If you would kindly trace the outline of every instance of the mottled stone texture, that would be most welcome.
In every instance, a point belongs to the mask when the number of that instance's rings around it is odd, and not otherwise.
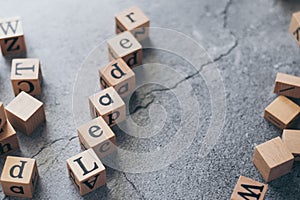
[[[254,146],[280,135],[281,131],[263,119],[263,110],[276,96],[272,90],[277,71],[300,75],[300,53],[298,45],[290,35],[288,30],[292,12],[300,10],[300,3],[292,0],[258,0],[254,1],[238,0],[201,0],[181,1],[177,0],[163,1],[159,0],[126,2],[122,1],[96,0],[83,1],[77,0],[57,0],[45,1],[33,0],[21,1],[13,0],[7,1],[1,0],[1,17],[22,16],[28,57],[40,59],[44,77],[43,94],[40,98],[45,104],[47,123],[41,127],[30,137],[18,133],[21,151],[14,154],[37,159],[40,178],[34,195],[35,199],[202,199],[206,200],[229,199],[239,175],[243,175],[262,182],[262,178],[251,162]],[[188,83],[193,89],[194,96],[200,102],[201,122],[193,142],[183,156],[167,167],[155,172],[136,174],[125,173],[107,168],[107,185],[84,197],[80,197],[67,175],[65,160],[81,151],[72,114],[72,102],[73,86],[81,64],[88,54],[96,45],[114,34],[114,14],[133,4],[139,6],[151,20],[151,26],[162,27],[176,30],[186,34],[198,42],[208,51],[223,77],[226,95],[226,114],[225,123],[221,135],[213,149],[205,158],[201,158],[198,154],[204,132],[208,127],[211,114],[209,93],[204,81],[199,73],[187,68],[186,73],[191,75],[182,80],[170,79],[177,91],[187,92],[184,85]],[[170,112],[163,133],[154,137],[155,142],[139,141],[131,136],[117,133],[117,140],[122,148],[140,151],[150,151],[166,144],[180,122],[177,115],[180,110],[170,91],[151,85],[141,87],[131,100],[130,110],[134,113],[132,117],[137,124],[146,124],[149,118],[148,113],[151,104],[162,104]],[[300,186],[300,165],[296,164],[291,173],[270,183],[266,199],[291,200],[299,198]],[[0,100],[7,105],[14,96],[10,81],[10,61],[0,57]],[[174,69],[181,68],[182,64],[171,60],[162,51],[150,56],[170,61]],[[82,103],[88,115],[88,101]],[[1,158],[0,171],[2,171],[4,159]],[[175,42],[172,38],[166,38],[170,43]],[[159,72],[153,72],[153,76],[158,76]],[[185,52],[190,52],[187,47]],[[0,196],[4,198],[3,192]]]

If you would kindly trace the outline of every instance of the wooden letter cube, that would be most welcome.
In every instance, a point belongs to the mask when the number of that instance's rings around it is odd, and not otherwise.
[[[110,61],[114,60],[118,58],[122,58],[127,64],[130,68],[138,66],[142,64],[142,48],[141,44],[137,41],[131,33],[127,31],[126,31],[122,33],[121,33],[113,38],[108,40],[108,45],[109,57]]]
[[[253,158],[253,162],[259,171],[266,182],[268,182],[280,177],[290,172],[292,168],[294,160],[293,156],[286,146],[279,137],[277,137],[255,147]]]
[[[259,200],[264,200],[268,187],[268,186],[269,185],[258,182],[246,177],[242,176],[240,176],[232,194],[230,200],[244,200],[248,199]]]
[[[15,131],[9,122],[8,120],[7,122],[0,130],[0,156],[5,155],[9,153],[13,152],[18,149],[19,149],[19,144],[16,132]]]
[[[102,88],[112,87],[116,88],[115,89],[121,97],[125,97],[130,94],[135,90],[136,81],[135,80],[135,74],[121,58],[118,59],[111,62],[105,67],[101,67],[99,70],[100,81]]]
[[[283,130],[282,139],[283,143],[285,143],[287,147],[290,151],[295,157],[295,161],[300,161],[300,130],[295,130],[285,129]]]
[[[81,126],[77,129],[79,139],[81,146],[84,150],[91,148],[92,148],[97,155],[100,159],[110,154],[116,150],[116,140],[115,135],[111,129],[106,123],[102,117],[98,117]]]
[[[274,92],[280,95],[296,98],[300,98],[300,77],[295,76],[281,73],[278,73],[276,78]]]
[[[299,24],[300,20],[300,12],[295,12],[297,13],[293,13],[290,25],[290,32],[294,38],[295,38],[299,45],[300,45],[300,34],[299,36],[300,30],[300,25],[299,27],[300,23]]]
[[[18,157],[7,156],[2,173],[1,178],[1,183],[4,194],[10,196],[22,197],[31,198],[33,197],[34,190],[39,176],[37,166],[35,159],[28,158]]]
[[[23,91],[31,95],[41,95],[42,91],[41,89],[42,77],[40,65],[40,63],[38,59],[13,59],[12,63],[11,74],[11,80],[15,96],[16,95],[17,95],[22,91]]]
[[[89,149],[83,152],[82,152],[77,155],[70,158],[66,161],[67,163],[68,173],[76,188],[79,191],[80,195],[84,195],[106,184],[106,173],[105,168],[95,153],[92,149]]]
[[[13,127],[28,135],[30,135],[41,123],[45,121],[45,114],[44,107],[43,103],[26,93],[22,91],[22,92],[9,103],[6,108],[6,113],[8,120],[12,123]]]
[[[138,7],[134,6],[131,7],[119,13],[115,16],[116,29],[116,33],[118,34],[125,31],[129,31],[140,41],[148,37],[149,33],[149,27],[150,23],[149,19]]]
[[[281,129],[284,129],[288,127],[291,123],[299,114],[300,109],[299,106],[292,101],[287,98],[283,96],[279,96],[270,104],[266,107],[264,114],[264,118],[272,123]]]
[[[2,54],[5,56],[18,55],[26,52],[26,48],[24,36],[21,19],[19,17],[15,17],[15,18],[4,19],[0,19],[0,43]]]
[[[99,117],[97,116],[102,116],[107,124],[110,126],[112,126],[126,119],[126,109],[124,101],[122,99],[113,87],[109,87],[109,88],[103,90],[89,97],[89,100],[90,110],[92,118]]]
[[[7,120],[5,112],[4,106],[2,102],[0,102],[0,129],[4,126]]]

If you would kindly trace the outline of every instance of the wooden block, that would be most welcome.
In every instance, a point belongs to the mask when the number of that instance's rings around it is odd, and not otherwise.
[[[92,148],[97,155],[100,159],[112,153],[116,150],[116,140],[115,135],[111,129],[106,123],[102,117],[100,116],[79,127],[77,130],[79,139],[79,141],[84,150],[91,148]]]
[[[133,6],[119,13],[115,16],[116,29],[116,33],[118,34],[125,31],[130,31],[134,36],[137,40],[141,41],[148,37],[149,35],[149,31],[150,21],[148,17],[137,7]]]
[[[42,77],[40,63],[39,59],[31,59],[25,58],[27,59],[13,59],[12,61],[11,76],[11,81],[15,95],[17,95],[22,91],[23,91],[31,95],[41,95],[42,91],[41,87],[42,81]]]
[[[0,129],[0,156],[2,156],[15,151],[15,150],[19,149],[19,144],[16,132],[8,121],[7,121],[5,125]]]
[[[0,19],[0,43],[2,54],[5,56],[18,55],[26,52],[26,48],[24,36],[21,19],[18,17],[13,17],[15,18]]]
[[[107,124],[110,126],[112,126],[126,119],[126,109],[124,101],[122,99],[113,87],[109,87],[89,97],[90,112],[93,119],[94,118],[100,116],[102,116]]]
[[[292,121],[298,117],[300,111],[299,106],[292,101],[287,98],[283,96],[279,96],[270,104],[266,107],[264,114],[264,118],[272,123],[281,129],[285,129],[286,128],[290,125]]]
[[[290,152],[294,155],[295,159],[295,161],[300,161],[300,130],[283,129],[282,140],[285,145],[286,143],[286,145]]]
[[[95,153],[92,149],[85,150],[87,151],[82,152],[77,155],[70,158],[66,161],[69,175],[77,190],[79,191],[80,195],[84,195],[106,184],[106,172],[105,168]]]
[[[137,41],[131,33],[127,31],[121,33],[113,38],[108,40],[108,45],[109,57],[110,61],[114,60],[118,58],[122,58],[127,64],[130,68],[138,66],[142,64],[142,48],[141,44]]]
[[[121,97],[125,97],[134,92],[136,84],[135,75],[135,74],[121,58],[116,59],[118,60],[114,60],[104,67],[101,67],[99,70],[100,81],[102,88],[112,87],[116,88],[115,89]]]
[[[258,182],[246,177],[242,176],[240,176],[232,194],[230,200],[261,200],[265,199],[265,197],[268,187],[268,186],[269,185]]]
[[[253,158],[253,162],[259,171],[266,182],[268,182],[280,177],[290,172],[292,168],[294,160],[293,156],[289,150],[279,137],[277,137],[255,147]]]
[[[29,135],[43,122],[45,121],[45,114],[44,107],[43,103],[26,93],[22,91],[18,96],[17,96],[7,105],[6,110],[6,114],[8,119],[14,128],[15,128],[20,131]]]
[[[300,34],[299,36],[300,32],[300,12],[296,12],[295,14],[294,12],[291,19],[290,28],[289,30],[292,35],[298,43],[300,46]]]
[[[300,98],[300,77],[295,76],[282,73],[277,73],[277,75],[275,83],[274,93],[276,93],[280,95],[296,98]]]
[[[7,120],[5,112],[4,106],[2,102],[0,102],[0,129],[4,126]]]
[[[28,158],[18,157],[7,156],[2,173],[1,177],[1,181],[2,189],[5,195],[11,196],[31,198],[33,197],[34,190],[39,177],[37,166],[35,159]]]

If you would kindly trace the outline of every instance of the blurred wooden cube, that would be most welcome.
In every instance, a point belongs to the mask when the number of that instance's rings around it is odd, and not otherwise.
[[[135,6],[133,6],[119,13],[115,16],[116,29],[116,33],[118,34],[125,31],[129,31],[136,37],[138,41],[142,41],[143,40],[149,36],[149,31],[150,21],[148,17],[142,12],[142,10]]]
[[[294,156],[295,157],[295,161],[300,161],[300,130],[283,129],[282,140],[285,145],[286,144],[287,147]]]
[[[292,122],[294,120],[298,117],[300,109],[299,106],[292,101],[287,98],[283,96],[279,96],[270,104],[266,107],[264,114],[264,118],[269,121],[276,126],[281,129],[284,129],[288,127]]]
[[[279,137],[277,137],[255,147],[253,158],[253,162],[259,171],[266,182],[268,182],[280,177],[290,172],[292,168],[294,160],[294,157],[286,146]]]
[[[111,86],[115,88],[115,89],[121,97],[125,97],[134,92],[136,84],[135,75],[135,74],[121,58],[116,59],[118,60],[114,60],[104,67],[101,67],[99,70],[100,81],[102,88],[106,88]]]
[[[45,121],[45,114],[44,107],[43,103],[26,93],[22,91],[20,94],[19,94],[7,105],[6,110],[7,117],[13,127],[28,135],[30,135],[41,123]]]
[[[274,93],[276,93],[280,95],[296,98],[300,98],[300,77],[295,76],[282,73],[277,73],[277,75],[275,83]]]
[[[240,176],[232,194],[230,200],[248,200],[252,199],[261,200],[265,199],[265,196],[269,185],[258,182],[246,177],[242,176]]]
[[[7,156],[2,173],[1,177],[1,181],[2,189],[5,195],[10,196],[23,197],[28,198],[32,198],[35,188],[39,176],[37,166],[35,159],[28,158],[18,157]]]
[[[7,121],[5,125],[0,129],[0,156],[2,156],[15,151],[19,149],[19,144],[16,132],[8,121]]]
[[[0,129],[4,126],[7,120],[5,111],[4,106],[4,105],[1,101],[0,103]]]
[[[125,31],[117,35],[113,38],[108,40],[108,45],[109,59],[110,61],[114,60],[118,58],[122,58],[126,63],[128,66],[132,68],[138,66],[142,64],[142,47],[141,45],[131,33],[127,31]]]
[[[31,59],[25,58],[27,59],[13,59],[12,61],[11,76],[11,80],[15,96],[16,95],[17,95],[22,91],[34,96],[37,95],[41,95],[42,91],[41,87],[42,81],[42,75],[41,70],[40,63],[39,59]]]
[[[107,124],[110,126],[112,126],[126,119],[126,109],[124,101],[122,99],[113,87],[109,87],[89,97],[90,112],[93,119],[99,116],[102,116]]]
[[[289,30],[292,35],[298,43],[300,46],[300,34],[299,36],[300,32],[300,12],[295,12],[297,13],[293,13],[290,25],[290,29]]]
[[[13,17],[15,18],[0,19],[0,43],[2,54],[5,56],[19,55],[24,53],[26,52],[26,48],[24,36],[21,19],[18,17]]]
[[[106,123],[102,117],[100,116],[88,122],[81,126],[77,129],[79,140],[82,148],[85,150],[92,148],[97,155],[100,159],[112,153],[116,150],[116,140],[115,135],[111,129]]]
[[[84,195],[106,184],[106,172],[105,168],[95,153],[92,149],[85,150],[87,151],[82,152],[77,155],[67,159],[67,165],[69,176],[74,184],[77,190],[79,191],[80,195]]]

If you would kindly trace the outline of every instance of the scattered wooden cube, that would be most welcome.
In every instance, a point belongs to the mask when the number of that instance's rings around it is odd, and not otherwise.
[[[77,155],[70,158],[66,161],[67,163],[68,172],[71,179],[75,185],[76,189],[79,191],[80,195],[84,195],[106,184],[106,173],[105,168],[95,153],[92,149],[89,149],[83,152],[82,152]]]
[[[19,149],[19,144],[16,132],[8,121],[7,121],[4,126],[0,129],[0,156],[2,156],[15,151],[15,150]]]
[[[242,176],[240,176],[232,194],[230,200],[245,200],[249,199],[262,200],[264,199],[269,185],[258,182],[246,177]]]
[[[292,101],[287,98],[283,96],[279,96],[270,104],[269,104],[265,110],[264,114],[264,118],[272,123],[281,129],[282,129],[288,128],[292,121],[298,117],[300,109],[299,106]]]
[[[33,195],[37,181],[39,176],[37,166],[35,159],[28,158],[18,157],[7,156],[2,173],[1,177],[1,181],[2,189],[5,195],[11,196],[31,198],[33,197]]]
[[[279,137],[277,137],[255,147],[253,158],[253,162],[259,171],[266,182],[268,182],[280,177],[290,172],[292,168],[294,160],[293,156],[289,150]]]
[[[294,38],[295,38],[299,45],[300,45],[300,34],[299,36],[300,30],[300,12],[295,12],[297,13],[293,13],[290,25],[290,32]]]
[[[286,144],[287,147],[294,156],[295,157],[295,161],[300,161],[300,130],[283,129],[282,140],[285,145]]]
[[[277,75],[275,83],[274,93],[276,93],[280,95],[296,98],[300,98],[300,77],[295,76],[282,73],[277,73]]]
[[[124,101],[122,99],[113,87],[109,87],[89,97],[90,112],[93,119],[94,118],[100,116],[102,116],[107,124],[110,126],[112,126],[126,119],[126,109]]]
[[[45,114],[44,107],[43,103],[26,93],[22,91],[20,94],[19,94],[7,105],[6,110],[6,114],[8,119],[15,129],[20,130],[20,131],[29,135],[43,122],[45,121]]]
[[[102,88],[106,88],[111,86],[115,88],[115,89],[121,97],[125,97],[132,93],[135,89],[136,82],[135,79],[135,74],[121,58],[116,59],[118,60],[114,60],[104,67],[101,67],[99,70],[100,81]]]
[[[5,56],[18,55],[26,52],[26,48],[24,36],[21,19],[18,17],[13,17],[15,18],[1,19],[0,20],[0,43],[2,54]]]
[[[130,68],[138,66],[142,64],[142,48],[141,44],[137,41],[131,33],[127,31],[121,33],[113,38],[108,40],[108,44],[109,58],[110,61],[114,60],[118,58],[122,58],[127,64]]]
[[[77,129],[79,140],[81,147],[85,150],[92,148],[97,155],[100,159],[110,154],[116,150],[116,140],[115,135],[111,129],[106,123],[102,117],[98,117],[81,126]]]
[[[0,103],[0,129],[5,125],[6,121],[7,121],[5,112],[4,105],[1,101]]]
[[[41,87],[42,81],[42,77],[40,63],[39,59],[31,59],[25,58],[27,59],[13,59],[12,61],[11,76],[12,87],[13,85],[14,94],[17,95],[22,91],[23,91],[31,95],[41,95],[42,92]]]
[[[119,13],[115,16],[116,29],[116,33],[118,34],[125,31],[129,31],[140,41],[148,37],[149,33],[150,20],[149,19],[138,7],[134,6],[131,7]]]

